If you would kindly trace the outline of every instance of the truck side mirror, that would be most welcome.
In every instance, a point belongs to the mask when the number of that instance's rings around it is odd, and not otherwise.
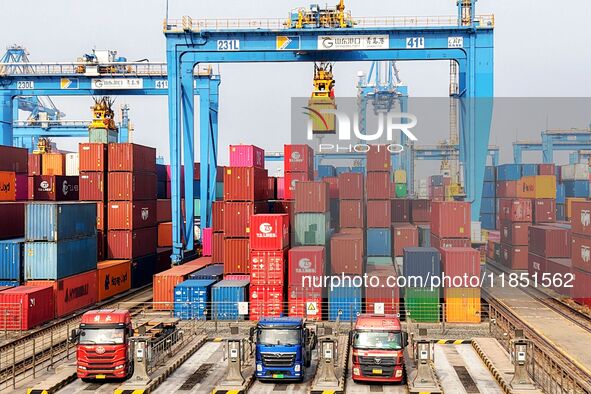
[[[408,346],[408,333],[406,332],[402,332],[402,338],[403,344],[402,342],[402,347],[404,347]]]
[[[69,336],[68,341],[71,343],[75,343],[78,341],[79,335],[79,329],[72,329]]]
[[[253,342],[255,338],[254,339],[255,335],[255,329],[254,327],[250,327],[249,332],[249,338],[251,342]]]

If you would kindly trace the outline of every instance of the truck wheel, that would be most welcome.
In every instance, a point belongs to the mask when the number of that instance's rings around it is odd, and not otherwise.
[[[401,385],[407,385],[407,375],[406,370],[403,366],[403,374],[402,378],[400,382]]]
[[[311,366],[311,351],[307,351],[306,354],[305,367],[308,368]]]

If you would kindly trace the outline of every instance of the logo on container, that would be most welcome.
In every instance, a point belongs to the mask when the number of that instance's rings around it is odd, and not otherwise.
[[[259,225],[259,233],[257,233],[257,237],[262,238],[274,238],[278,236],[273,231],[273,227],[270,223],[266,222],[263,223]]]
[[[144,222],[145,221],[149,218],[149,208],[142,208],[141,214],[141,218]]]
[[[315,271],[312,268],[312,261],[308,258],[303,258],[298,261],[298,266],[296,270],[296,272],[301,273],[310,273]]]
[[[533,262],[533,269],[536,271],[540,271],[541,269],[540,263],[536,262]]]
[[[39,184],[40,190],[41,191],[51,191],[50,189],[50,185],[48,181],[43,181]]]
[[[582,226],[586,227],[590,225],[591,223],[591,211],[589,210],[581,210],[580,218],[581,224]]]
[[[587,246],[581,246],[581,259],[585,262],[589,262],[591,258],[591,249]]]
[[[291,153],[290,161],[293,162],[301,162],[302,160],[302,158],[300,153],[301,152],[295,151]]]
[[[62,191],[64,196],[68,194],[69,190],[68,183],[66,180],[64,180],[62,186]]]

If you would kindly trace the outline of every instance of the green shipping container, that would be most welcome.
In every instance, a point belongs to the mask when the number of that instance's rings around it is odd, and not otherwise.
[[[215,191],[216,200],[222,200],[224,195],[223,182],[216,182],[216,193]]]
[[[407,196],[407,186],[406,184],[398,183],[396,184],[395,185],[395,193],[397,198],[403,198]]]
[[[324,213],[299,213],[295,215],[295,219],[294,246],[324,246],[328,244],[330,236],[330,212]]]
[[[394,267],[394,263],[392,258],[390,257],[367,257],[367,262],[368,264],[372,264],[380,266],[387,266]]]
[[[429,288],[405,288],[404,298],[407,317],[413,321],[427,323],[440,321],[440,311],[439,307],[440,299],[439,289],[432,290]]]
[[[98,129],[90,129],[89,132],[89,143],[118,143],[118,131],[114,130]]]
[[[200,199],[194,199],[194,216],[196,217],[200,217]]]

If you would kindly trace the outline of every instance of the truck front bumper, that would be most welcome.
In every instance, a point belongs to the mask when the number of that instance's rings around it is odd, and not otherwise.
[[[255,374],[256,378],[260,380],[301,380],[304,375],[304,369],[300,367],[300,371],[296,371],[295,368],[263,368],[259,371],[257,366],[257,370]]]
[[[369,372],[367,366],[363,368],[358,364],[353,364],[352,369],[352,376],[353,380],[357,381],[374,382],[386,382],[397,383],[402,382],[404,375],[403,365],[398,365],[394,366],[391,372],[384,369],[377,365],[375,367],[371,367]]]

